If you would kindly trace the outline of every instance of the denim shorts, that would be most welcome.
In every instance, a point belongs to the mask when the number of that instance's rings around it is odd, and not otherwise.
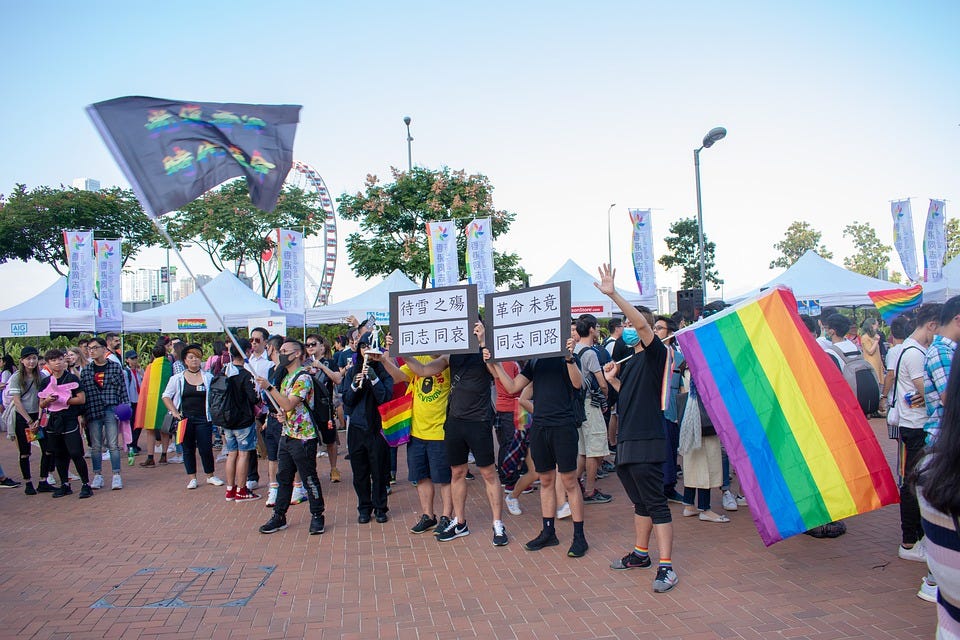
[[[418,482],[425,479],[429,479],[438,484],[449,484],[451,480],[451,469],[447,461],[446,446],[443,440],[423,440],[416,438],[411,438],[407,447],[407,458],[409,477],[410,482]]]
[[[256,449],[257,440],[255,424],[249,427],[240,429],[223,429],[223,433],[224,451],[229,452],[244,451],[251,451]]]

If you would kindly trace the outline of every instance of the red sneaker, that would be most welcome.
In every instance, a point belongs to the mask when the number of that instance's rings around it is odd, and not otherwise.
[[[256,500],[261,498],[260,494],[253,493],[244,487],[237,490],[235,496],[235,502]]]
[[[234,501],[237,495],[237,491],[235,487],[228,487],[225,494],[225,501]]]

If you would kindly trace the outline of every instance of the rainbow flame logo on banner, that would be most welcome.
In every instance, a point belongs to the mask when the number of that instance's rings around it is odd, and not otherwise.
[[[923,290],[922,285],[918,284],[907,289],[895,289],[867,292],[874,304],[887,324],[899,316],[920,306],[923,300]]]
[[[796,300],[788,288],[777,287],[680,331],[676,335],[706,409],[736,469],[761,538],[767,546],[820,525],[896,503],[900,494],[876,437],[843,375],[798,318]]]

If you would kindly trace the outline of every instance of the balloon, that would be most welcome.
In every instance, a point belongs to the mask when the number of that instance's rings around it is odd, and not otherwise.
[[[115,414],[118,420],[122,422],[128,422],[132,419],[133,415],[132,408],[130,404],[120,404],[115,407]]]

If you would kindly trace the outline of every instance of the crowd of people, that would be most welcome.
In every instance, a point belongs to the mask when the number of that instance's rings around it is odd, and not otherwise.
[[[411,438],[406,445],[407,477],[416,488],[420,510],[410,534],[432,533],[443,543],[470,535],[466,500],[473,463],[488,503],[493,545],[510,544],[503,513],[522,514],[521,497],[538,487],[542,528],[524,547],[535,553],[560,544],[555,520],[571,517],[574,531],[566,555],[576,559],[588,553],[587,506],[612,502],[597,482],[615,472],[633,508],[634,547],[610,565],[617,570],[652,567],[656,558],[655,592],[671,591],[680,581],[671,559],[673,539],[671,502],[680,505],[680,515],[722,525],[730,516],[711,508],[711,495],[719,495],[723,512],[747,506],[746,498],[732,489],[729,460],[707,415],[700,422],[699,445],[680,449],[680,424],[685,411],[698,411],[684,360],[673,334],[685,324],[682,315],[655,316],[645,308],[632,306],[613,288],[614,272],[604,265],[597,286],[623,313],[607,323],[608,337],[601,341],[598,319],[588,313],[573,319],[563,355],[518,362],[493,361],[484,345],[483,323],[473,327],[481,348],[475,353],[398,358],[391,355],[392,338],[386,335],[384,352],[367,326],[355,326],[333,346],[316,333],[301,341],[254,329],[248,338],[218,344],[206,360],[202,346],[165,338],[152,349],[154,364],[141,368],[136,351],[121,352],[119,335],[88,339],[67,350],[23,348],[18,364],[5,355],[1,379],[4,406],[13,407],[7,433],[18,445],[22,484],[0,473],[0,486],[61,497],[72,494],[71,480],[80,480],[80,499],[106,487],[102,463],[110,461],[111,490],[122,490],[122,461],[146,452],[143,468],[182,463],[191,491],[203,483],[225,487],[226,501],[257,501],[263,469],[271,517],[258,530],[267,535],[286,529],[290,504],[309,502],[309,534],[323,534],[325,505],[317,459],[327,458],[329,482],[340,482],[339,449],[344,428],[360,525],[388,522],[391,485],[397,478],[397,451],[382,437],[380,406],[406,393],[412,396]],[[960,333],[959,296],[941,305],[927,304],[891,323],[887,339],[872,316],[857,327],[836,309],[824,309],[819,319],[800,317],[840,369],[857,357],[869,363],[880,402],[875,416],[885,416],[899,444],[902,537],[898,557],[930,564],[917,595],[940,604],[941,626],[957,628],[957,578],[960,574],[958,412],[948,399],[960,390],[950,366]],[[807,532],[822,538],[842,534],[842,522]],[[34,487],[31,459],[39,448],[39,480]],[[223,480],[215,474],[217,446],[225,463]],[[722,302],[705,306],[704,318],[724,308]],[[123,406],[135,417],[128,432],[124,427]],[[154,418],[146,419],[143,404],[150,402]],[[197,479],[197,456],[205,477]]]

